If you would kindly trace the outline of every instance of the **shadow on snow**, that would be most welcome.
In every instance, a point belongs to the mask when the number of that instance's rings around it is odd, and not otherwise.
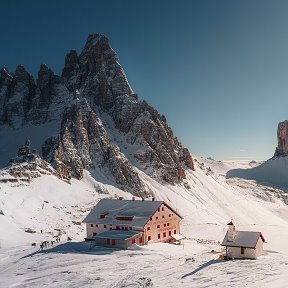
[[[64,242],[66,243],[59,244],[52,247],[51,246],[42,250],[38,250],[27,255],[22,257],[21,259],[34,256],[34,255],[41,254],[53,253],[68,254],[83,254],[100,255],[104,255],[111,254],[114,252],[119,251],[119,249],[96,246],[91,249],[90,246],[90,242]]]
[[[191,272],[186,274],[181,277],[182,279],[195,274],[200,271],[208,267],[208,266],[220,263],[223,263],[223,260],[214,260],[214,259],[209,261],[205,263],[204,263],[197,268]]]
[[[258,166],[246,169],[236,168],[238,169],[232,169],[226,172],[226,179],[235,178],[240,178],[248,180],[254,180],[258,184],[280,189],[285,190],[288,188],[288,175],[287,171],[288,163],[288,157],[284,157],[280,158],[272,158],[263,163]]]

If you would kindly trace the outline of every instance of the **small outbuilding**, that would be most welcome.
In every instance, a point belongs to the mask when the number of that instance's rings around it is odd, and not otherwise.
[[[180,244],[183,242],[181,241],[187,238],[181,234],[173,234],[175,235],[171,235],[167,242],[175,244]]]
[[[236,231],[234,223],[232,221],[227,224],[228,226],[228,230],[221,245],[226,247],[226,259],[242,258],[251,259],[256,259],[263,254],[263,243],[267,243],[266,242],[261,232],[243,231]]]

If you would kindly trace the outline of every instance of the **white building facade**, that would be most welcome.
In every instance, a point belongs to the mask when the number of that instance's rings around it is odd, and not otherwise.
[[[236,231],[234,223],[232,221],[226,225],[228,225],[228,230],[221,245],[226,247],[226,255],[227,259],[238,259],[236,258],[256,259],[263,254],[263,243],[266,242],[261,232],[243,231]]]

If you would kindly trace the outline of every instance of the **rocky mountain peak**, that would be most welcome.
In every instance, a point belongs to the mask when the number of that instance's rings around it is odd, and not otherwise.
[[[81,67],[86,69],[88,74],[92,73],[93,74],[98,73],[103,66],[114,65],[118,59],[116,54],[110,46],[108,38],[102,35],[98,34],[89,34],[88,38],[84,48],[82,52],[79,56],[79,62]]]
[[[278,145],[275,152],[274,157],[288,156],[288,120],[284,120],[286,121],[281,122],[278,124],[277,135]]]
[[[69,179],[73,177],[80,179],[84,176],[84,169],[88,170],[97,177],[96,170],[104,174],[119,187],[141,197],[149,195],[149,190],[143,183],[140,176],[139,170],[158,180],[172,184],[179,183],[186,177],[185,169],[194,169],[193,160],[188,150],[182,146],[168,125],[165,116],[161,115],[152,107],[144,101],[140,101],[130,86],[116,54],[110,45],[107,37],[97,33],[89,35],[83,51],[79,54],[73,49],[66,56],[61,78],[54,74],[52,70],[43,63],[40,67],[36,82],[21,64],[17,68],[15,74],[10,75],[7,70],[2,69],[0,73],[0,124],[16,128],[37,126],[46,127],[53,127],[46,135],[40,147],[43,159],[51,164],[60,178]],[[26,151],[28,146],[23,145],[20,152]]]
[[[19,66],[18,64],[15,71],[15,75],[20,75],[28,73],[23,65],[19,64]]]
[[[16,81],[17,82],[21,82],[30,81],[28,80],[33,79],[34,82],[34,79],[32,75],[28,73],[24,66],[22,65],[18,65],[16,68],[14,76]]]
[[[0,71],[0,81],[4,81],[2,80],[9,78],[11,79],[12,77],[7,68],[2,67]]]
[[[41,64],[38,73],[37,85],[40,86],[42,86],[47,82],[51,81],[51,78],[53,78],[54,74],[52,70],[45,64]]]
[[[94,47],[99,44],[100,41],[104,41],[104,42],[108,43],[108,38],[105,36],[98,33],[93,33],[89,34],[85,45],[84,48],[84,50],[89,50],[93,47]]]
[[[122,68],[118,62],[118,57],[110,45],[107,37],[99,34],[90,34],[82,52],[78,57],[76,51],[71,51],[66,55],[65,64],[62,74],[66,85],[70,91],[79,90],[83,96],[90,100],[89,102],[101,107],[103,110],[108,111],[112,108],[117,97],[121,95],[131,95],[133,92],[129,84],[125,74]]]
[[[79,67],[79,61],[78,57],[77,52],[76,50],[70,50],[70,52],[66,55],[65,59],[65,63],[64,67],[62,71],[62,77],[67,80],[68,82],[70,78],[75,77],[76,77],[80,70]],[[76,89],[76,87],[72,86],[71,89],[72,91]]]

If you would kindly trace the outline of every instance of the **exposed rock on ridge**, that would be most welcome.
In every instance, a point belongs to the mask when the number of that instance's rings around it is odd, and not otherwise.
[[[61,127],[60,137],[56,139],[50,138],[46,141],[42,151],[43,157],[54,166],[59,173],[65,172],[65,177],[75,177],[79,179],[83,178],[83,169],[92,170],[96,165],[104,169],[115,178],[117,184],[123,189],[127,186],[129,190],[135,191],[134,194],[141,197],[147,194],[143,183],[136,172],[135,172],[125,156],[116,145],[110,143],[109,137],[104,128],[101,120],[91,108],[86,99],[76,101],[64,111]]]
[[[11,159],[9,165],[5,172],[12,176],[17,182],[17,179],[21,181],[26,181],[30,182],[31,178],[36,178],[42,175],[49,175],[53,174],[59,177],[60,176],[51,166],[51,165],[41,158],[35,150],[31,149],[31,144],[29,140],[26,140],[24,145],[20,146],[18,150],[17,156]]]
[[[284,120],[286,121],[281,122],[278,124],[277,135],[278,145],[275,152],[274,157],[288,156],[288,120]]]

